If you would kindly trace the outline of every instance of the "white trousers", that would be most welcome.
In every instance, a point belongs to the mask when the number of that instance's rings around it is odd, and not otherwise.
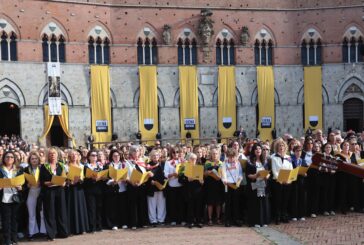
[[[36,211],[37,199],[40,193],[40,188],[30,188],[26,204],[27,204],[28,211],[29,215],[29,225],[28,227],[29,231],[28,231],[30,236],[32,236],[35,234],[41,233],[45,234],[47,233],[45,227],[44,219],[43,210],[41,211],[40,216],[41,220],[40,221],[40,231],[38,225],[36,218]]]
[[[162,191],[156,191],[158,192],[154,192],[154,196],[153,197],[149,197],[148,195],[148,210],[149,220],[151,223],[155,223],[160,222],[160,223],[165,221],[166,213],[166,201]]]

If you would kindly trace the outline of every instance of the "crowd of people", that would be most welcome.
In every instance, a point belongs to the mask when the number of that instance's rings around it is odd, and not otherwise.
[[[224,143],[213,142],[194,146],[187,143],[161,145],[159,140],[149,147],[132,143],[124,144],[117,143],[103,146],[99,149],[62,149],[54,147],[44,148],[34,144],[29,145],[16,136],[1,137],[0,154],[0,178],[13,178],[25,173],[40,177],[35,187],[26,181],[25,185],[0,189],[1,207],[1,221],[4,244],[16,244],[20,233],[27,234],[29,240],[45,237],[51,240],[86,233],[93,233],[108,229],[135,229],[168,225],[200,228],[214,225],[264,227],[272,223],[278,224],[282,222],[303,221],[308,217],[315,218],[319,215],[329,216],[339,212],[345,214],[349,212],[364,212],[364,184],[363,179],[347,173],[328,168],[321,169],[313,166],[312,158],[315,153],[322,153],[327,160],[339,159],[350,164],[363,165],[364,153],[363,149],[364,133],[357,135],[353,132],[347,132],[343,138],[340,131],[330,131],[326,138],[320,129],[298,140],[287,134],[270,142],[257,139],[239,138],[228,140]],[[293,182],[277,182],[280,170],[301,167],[309,167],[307,173],[301,175]],[[118,170],[127,169],[127,178],[117,181],[109,175],[86,177],[88,169],[98,172],[112,168]],[[62,185],[56,185],[51,181],[53,176],[66,176],[72,167],[82,168],[81,175],[67,181]],[[203,166],[203,178],[194,178],[186,173],[186,166]],[[149,177],[146,182],[141,183],[130,181],[134,170]],[[266,170],[270,173],[261,177],[262,170]]]

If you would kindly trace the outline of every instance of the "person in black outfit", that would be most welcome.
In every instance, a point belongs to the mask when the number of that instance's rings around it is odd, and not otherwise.
[[[17,215],[19,208],[23,189],[22,186],[18,186],[14,188],[4,188],[0,190],[1,206],[1,214],[2,230],[4,242],[5,245],[15,244],[18,242],[17,233],[18,226]],[[0,168],[0,178],[13,178],[19,175],[23,174],[22,170],[16,168],[14,158],[15,160],[15,156],[12,151],[8,151],[2,155],[2,165]]]
[[[262,153],[262,145],[258,143],[254,144],[250,154],[249,161],[246,167],[247,185],[247,194],[248,202],[247,209],[248,207],[247,217],[248,225],[257,227],[266,226],[270,221],[270,212],[269,207],[270,207],[266,191],[267,180],[269,177],[269,175],[263,178],[259,176],[259,171],[268,169],[268,165],[264,163],[264,159]]]
[[[102,207],[103,201],[102,197],[103,183],[95,175],[91,178],[85,177],[84,182],[85,193],[88,213],[89,227],[89,232],[93,233],[97,231],[102,231]],[[91,149],[87,155],[88,162],[84,168],[84,173],[86,177],[87,168],[96,172],[103,170],[103,169],[97,161],[97,151]]]
[[[63,186],[56,186],[51,183],[52,175],[65,176],[65,170],[63,164],[60,162],[58,162],[58,153],[56,148],[51,147],[48,151],[48,163],[43,164],[40,170],[40,177],[39,175],[42,190],[44,214],[45,220],[45,224],[47,233],[50,240],[54,240],[56,236],[62,238],[66,238],[68,235],[66,201],[64,188],[65,182]]]

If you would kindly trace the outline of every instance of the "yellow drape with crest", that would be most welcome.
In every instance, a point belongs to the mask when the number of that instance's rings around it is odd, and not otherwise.
[[[322,70],[321,66],[313,66],[309,67],[304,67],[304,92],[305,126],[306,131],[309,127],[312,129],[322,129],[322,74]]]
[[[139,129],[142,135],[142,140],[155,140],[159,129],[158,120],[158,102],[157,79],[157,70],[156,66],[139,66],[140,87],[139,108]],[[150,145],[155,143],[151,141],[146,143]]]
[[[92,65],[91,68],[91,105],[92,135],[94,136],[95,142],[110,142],[112,137],[112,129],[111,112],[110,81],[109,68],[108,66]],[[100,126],[100,125],[104,126],[103,131]],[[107,130],[104,129],[107,127]]]
[[[260,133],[260,139],[264,141],[267,140],[272,140],[272,131],[275,126],[275,118],[274,95],[274,74],[272,66],[257,66],[257,76],[258,98],[259,112],[258,129]]]
[[[232,66],[219,66],[218,85],[218,129],[221,134],[221,137],[232,137],[236,129],[236,91],[235,68]],[[222,141],[225,142],[225,140]]]
[[[186,140],[186,133],[189,132],[192,138],[199,138],[199,118],[198,89],[197,70],[196,66],[179,66],[179,74],[180,96],[180,112],[181,134],[181,138]],[[193,144],[197,144],[200,142],[196,139]],[[187,128],[184,127],[187,125]]]

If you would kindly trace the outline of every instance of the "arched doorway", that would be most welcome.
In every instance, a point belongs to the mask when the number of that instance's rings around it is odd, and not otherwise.
[[[50,130],[47,136],[47,145],[53,146],[64,147],[68,146],[68,138],[65,134],[63,130],[60,122],[58,116],[55,116]]]
[[[20,110],[19,108],[16,104],[12,103],[6,102],[0,104],[0,113],[1,117],[0,124],[0,135],[2,135],[6,134],[9,136],[13,134],[18,135],[20,135]]]
[[[363,101],[359,99],[355,98],[351,98],[346,100],[343,105],[344,125],[344,130],[346,131],[351,130],[349,129],[356,131],[354,132],[358,132],[362,130],[364,125],[363,122],[364,112]]]

